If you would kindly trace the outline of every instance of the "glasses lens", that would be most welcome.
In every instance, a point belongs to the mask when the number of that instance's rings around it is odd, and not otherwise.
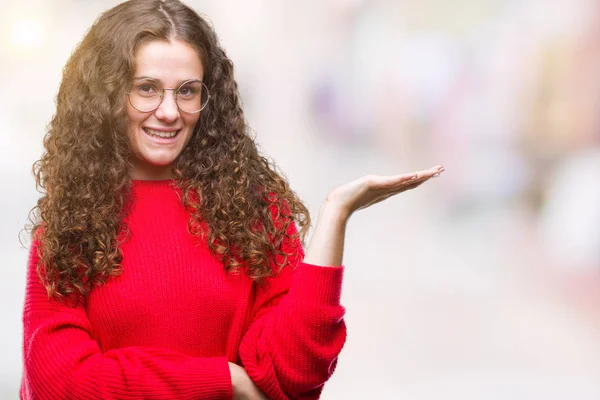
[[[207,104],[209,97],[208,89],[204,83],[200,81],[195,80],[193,81],[184,82],[177,90],[177,103],[179,108],[183,111],[189,113],[195,113],[201,111]]]
[[[134,83],[129,94],[129,100],[132,106],[139,111],[144,112],[150,112],[158,108],[162,100],[163,90],[162,86],[156,81],[151,79],[140,79]],[[198,80],[192,80],[183,83],[177,90],[176,99],[178,107],[183,111],[189,113],[196,113],[202,110],[206,105],[210,97],[208,89],[204,83]]]
[[[129,95],[129,99],[132,106],[139,111],[146,112],[152,111],[158,107],[161,101],[162,88],[153,80],[142,79],[135,82]]]

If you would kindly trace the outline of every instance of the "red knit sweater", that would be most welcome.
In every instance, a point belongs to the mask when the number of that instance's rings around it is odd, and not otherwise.
[[[284,242],[284,246],[296,254],[280,274],[268,279],[267,285],[257,285],[244,274],[226,274],[222,264],[210,255],[206,242],[187,233],[188,216],[171,179],[166,181],[133,181],[134,205],[126,220],[132,235],[120,245],[123,253],[123,272],[103,285],[94,287],[81,306],[73,308],[49,299],[35,271],[39,242],[34,240],[30,253],[23,318],[24,330],[23,358],[24,370],[20,394],[23,399],[229,399],[233,396],[228,360],[242,365],[256,384],[272,399],[317,399],[325,382],[332,374],[345,339],[344,309],[340,304],[343,267],[324,267],[301,263],[304,254],[300,243]]]

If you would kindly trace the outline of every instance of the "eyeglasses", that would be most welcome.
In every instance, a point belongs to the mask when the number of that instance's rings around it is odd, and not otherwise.
[[[127,94],[130,103],[133,108],[141,112],[151,112],[157,109],[160,105],[163,99],[166,90],[173,90],[177,106],[182,111],[188,113],[197,113],[204,109],[211,97],[207,87],[201,80],[189,80],[182,83],[177,89],[171,88],[163,88],[160,83],[156,80],[148,78],[143,78],[135,81],[132,86],[131,90]]]

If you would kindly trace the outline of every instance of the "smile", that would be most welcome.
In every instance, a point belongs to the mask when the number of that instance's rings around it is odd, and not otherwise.
[[[160,131],[154,130],[147,128],[143,128],[144,131],[148,134],[155,137],[162,138],[173,138],[178,135],[181,130],[171,131]]]

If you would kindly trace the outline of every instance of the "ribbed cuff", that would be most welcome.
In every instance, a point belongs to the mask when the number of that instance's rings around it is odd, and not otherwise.
[[[187,369],[187,378],[188,382],[192,382],[190,389],[191,397],[196,399],[225,400],[229,400],[233,399],[233,390],[230,371],[227,358],[225,357],[216,357],[214,358],[196,358],[191,360]]]
[[[298,266],[296,271],[287,296],[297,301],[314,305],[335,306],[340,305],[341,291],[343,278],[344,266],[319,266],[302,262]]]

